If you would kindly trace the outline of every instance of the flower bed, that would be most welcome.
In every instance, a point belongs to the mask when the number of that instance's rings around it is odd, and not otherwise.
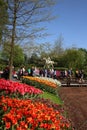
[[[0,79],[0,129],[3,130],[72,130],[71,124],[69,120],[66,117],[64,113],[65,113],[61,106],[57,104],[55,104],[49,100],[38,97],[38,96],[44,92],[32,86],[20,83],[2,79]]]
[[[11,97],[22,98],[28,98],[33,97],[31,98],[38,96],[38,95],[43,93],[42,90],[41,90],[29,85],[20,83],[19,82],[15,82],[8,80],[0,79],[0,95],[7,95]]]
[[[59,88],[61,86],[61,82],[56,79],[45,77],[38,77],[42,80],[43,80],[56,84]]]
[[[59,111],[55,110],[51,107],[48,107],[47,105],[40,102],[31,102],[33,101],[28,99],[26,100],[16,99],[2,96],[0,100],[0,111],[1,123],[0,128],[3,129],[9,129],[14,130],[12,129],[19,130],[50,130],[68,130],[70,129],[70,125],[69,121],[64,118]]]
[[[50,92],[54,94],[58,94],[58,90],[61,85],[61,83],[59,81],[55,80],[54,80],[51,78],[47,78],[43,77],[45,78],[38,77],[24,76],[23,77],[22,82],[25,83],[32,85],[45,91],[46,91]]]

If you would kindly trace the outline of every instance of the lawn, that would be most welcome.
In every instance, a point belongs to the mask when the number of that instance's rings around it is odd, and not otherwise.
[[[61,98],[53,94],[48,92],[45,92],[39,96],[46,99],[49,99],[53,102],[57,104],[63,104],[62,100],[60,99]]]

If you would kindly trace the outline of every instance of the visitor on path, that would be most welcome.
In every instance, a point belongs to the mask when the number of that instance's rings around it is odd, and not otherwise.
[[[25,73],[25,67],[24,66],[19,69],[18,70],[17,77],[18,75],[18,80],[20,80],[23,75],[24,77]]]
[[[69,74],[67,77],[67,87],[70,87],[71,78]]]
[[[83,83],[84,81],[83,76],[84,78],[84,74],[83,70],[80,70],[79,72],[79,76],[80,80],[79,78],[79,83]]]
[[[7,79],[5,80],[9,79],[9,66],[7,65],[3,71],[2,76],[0,77]]]
[[[31,76],[34,76],[35,67],[33,66],[32,65],[31,72]]]
[[[76,81],[80,80],[79,79],[79,71],[80,70],[76,69],[75,74]]]
[[[28,68],[27,72],[28,70],[28,76],[32,76],[31,73],[32,69],[31,71],[31,68]]]
[[[25,74],[25,66],[23,66],[22,69],[22,76],[26,75]]]

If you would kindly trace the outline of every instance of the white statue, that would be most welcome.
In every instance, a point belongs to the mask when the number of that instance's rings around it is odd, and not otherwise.
[[[42,58],[45,60],[45,65],[47,65],[48,69],[50,65],[51,66],[53,67],[54,61],[52,61],[50,57],[46,58]]]

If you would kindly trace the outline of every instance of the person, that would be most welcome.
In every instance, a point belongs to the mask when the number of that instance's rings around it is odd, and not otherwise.
[[[76,69],[75,74],[76,81],[80,80],[79,79],[79,71],[80,70]]]
[[[70,87],[71,78],[69,74],[67,77],[67,87]]]
[[[18,80],[20,80],[22,78],[20,77],[24,75],[24,71],[22,66],[19,70],[18,68],[17,77],[18,75]]]
[[[67,78],[68,74],[67,70],[64,71],[65,78]]]
[[[12,76],[14,79],[18,79],[17,72],[16,73],[15,68],[13,68],[12,75]]]
[[[23,66],[22,69],[22,76],[26,75],[25,74],[25,66]]]
[[[35,75],[34,74],[34,70],[35,70],[33,66],[31,69],[31,76]]]
[[[84,81],[83,79],[84,75],[83,70],[80,70],[79,73],[79,83],[85,82]]]
[[[73,74],[72,69],[72,68],[68,70],[68,74],[71,78]]]
[[[28,70],[28,76],[31,76],[31,68],[28,68],[27,72]]]
[[[9,79],[9,66],[7,65],[3,71],[2,76],[2,78],[7,79],[5,80]]]

